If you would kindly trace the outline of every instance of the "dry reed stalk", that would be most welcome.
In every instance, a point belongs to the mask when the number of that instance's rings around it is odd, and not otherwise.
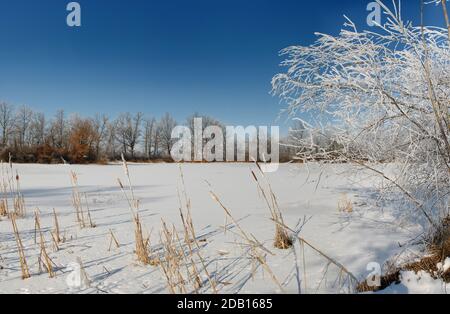
[[[120,245],[112,230],[110,228],[109,232],[110,230],[110,235],[111,235],[109,247],[108,251],[111,251],[112,244],[114,243],[116,247],[116,248],[120,248]]]
[[[150,238],[144,239],[142,226],[140,221],[139,210],[139,201],[135,197],[135,195],[131,181],[130,173],[127,162],[122,153],[122,164],[126,178],[127,178],[130,196],[129,197],[120,179],[118,181],[120,187],[127,201],[132,215],[135,228],[135,252],[139,261],[146,265],[155,265],[155,260],[152,260],[149,255],[151,255],[149,251],[149,244]]]
[[[0,201],[0,216],[8,217],[14,214],[18,218],[24,218],[26,215],[25,199],[21,191],[20,182],[20,177],[17,171],[14,172],[14,168],[12,162],[12,157],[11,156],[7,167],[2,161],[1,163],[1,178],[2,176],[0,191],[2,195],[2,199]],[[8,199],[11,199],[13,204],[13,211],[9,211],[8,204]]]
[[[21,240],[18,228],[16,223],[16,219],[14,215],[11,215],[11,220],[16,240],[20,263],[22,274],[22,278],[23,280],[27,279],[31,277],[28,266],[26,260],[23,244]]]
[[[216,285],[216,282],[212,279],[210,274],[207,268],[203,258],[200,253],[200,249],[201,249],[196,236],[193,222],[190,210],[189,210],[187,214],[186,226],[185,224],[184,226],[185,230],[187,229],[190,233],[192,237],[194,243],[197,249],[196,254],[200,262],[204,272],[213,291],[213,293],[217,294],[218,292]],[[188,245],[191,255],[192,257],[192,246]]]
[[[48,273],[50,278],[54,278],[55,276],[52,265],[53,263],[48,254],[46,248],[45,243],[45,239],[41,229],[41,227],[39,214],[36,210],[35,215],[35,225],[40,238],[40,260],[43,261],[44,267]]]
[[[304,276],[305,276],[304,280],[306,283],[306,266],[305,253],[304,249],[306,245],[307,246],[314,251],[320,255],[324,258],[330,263],[334,265],[343,273],[350,279],[350,284],[354,284],[355,288],[358,283],[358,280],[355,275],[350,272],[347,268],[337,261],[326,254],[321,250],[314,246],[306,240],[303,238],[297,235],[296,238],[299,241],[303,251]],[[296,234],[296,232],[291,229],[286,225],[283,225],[283,228],[292,232],[292,233]],[[350,288],[354,289],[354,287]]]
[[[251,170],[252,175],[255,181],[260,192],[264,199],[271,214],[271,219],[275,222],[275,226],[274,247],[283,250],[288,249],[293,246],[293,242],[287,231],[283,226],[284,224],[284,220],[275,195],[269,181],[257,161],[255,161],[256,166],[259,171],[260,176],[264,179],[264,182],[259,178],[253,170]]]
[[[218,293],[216,283],[211,277],[203,258],[200,253],[201,248],[198,242],[193,221],[191,211],[191,202],[187,194],[184,176],[181,165],[179,166],[183,195],[184,195],[186,214],[186,219],[182,209],[183,205],[180,197],[180,215],[183,225],[185,237],[185,241],[188,246],[192,259],[192,251],[191,240],[195,245],[197,249],[196,254],[202,266],[203,270],[214,293]]]
[[[149,239],[145,240],[143,236],[142,226],[140,221],[139,214],[136,214],[134,222],[135,222],[135,251],[139,261],[144,264],[146,265],[150,265],[151,264],[151,260],[149,256],[149,251],[148,247]]]
[[[59,250],[60,248],[59,247],[57,239],[56,239],[54,234],[51,232],[50,231],[50,235],[51,237],[53,242],[53,246],[54,252],[60,251]]]
[[[250,256],[252,260],[256,261],[269,273],[270,277],[275,284],[280,288],[281,292],[284,292],[284,289],[280,282],[275,275],[269,266],[266,262],[267,253],[274,255],[270,251],[265,248],[252,234],[248,235],[239,224],[236,219],[232,215],[230,210],[223,204],[219,198],[214,192],[210,191],[212,197],[222,208],[235,226],[236,226],[240,233],[240,235],[246,242],[247,240],[247,245],[251,248],[250,252]]]
[[[182,220],[184,229],[184,234],[188,235],[185,241],[188,247],[191,261],[193,266],[193,270],[195,275],[196,290],[202,287],[199,272],[194,261],[194,252],[193,248],[191,244],[194,243],[197,249],[195,254],[200,262],[207,279],[212,289],[213,293],[217,294],[218,292],[216,282],[212,279],[210,274],[207,268],[203,258],[200,253],[201,248],[199,244],[195,235],[195,232],[190,210],[187,215],[187,219],[185,222],[182,212],[181,213]],[[190,233],[193,240],[190,240],[189,233]]]
[[[16,170],[15,182],[16,182],[15,186],[14,207],[14,212],[17,217],[21,217],[22,218],[26,217],[26,212],[24,196],[22,195],[20,185],[20,177],[17,171]]]
[[[218,293],[216,287],[204,264],[204,261],[199,252],[194,253],[194,250],[192,246],[193,240],[183,244],[174,225],[171,232],[163,220],[162,220],[161,242],[164,249],[163,259],[160,265],[166,278],[169,289],[172,293],[192,293],[190,292],[198,293],[203,286],[200,272],[197,267],[196,256],[199,259],[203,266],[203,270],[209,282],[214,293]],[[187,246],[188,252],[184,251]],[[183,275],[183,269],[185,270]]]
[[[60,229],[57,214],[55,210],[56,209],[53,209],[54,223],[54,228],[53,233],[54,239],[57,245],[58,244],[62,242],[62,240],[60,236]]]
[[[87,193],[85,193],[85,200],[86,204],[87,212],[89,223],[90,228],[96,228],[97,226],[93,221],[91,217],[90,209],[89,207],[89,203],[87,195]]]
[[[187,261],[190,259],[192,266],[192,274],[189,268],[188,263],[185,262],[185,265],[187,277],[190,282],[194,288],[195,293],[197,294],[202,286],[202,284],[200,276],[198,270],[194,261],[192,257],[193,255],[192,248],[189,248],[189,256],[187,256],[186,252],[182,249],[181,251],[183,255],[184,260]],[[178,242],[179,247],[183,247],[181,240],[179,237],[178,233],[175,231],[176,239]],[[174,229],[175,230],[175,226]]]
[[[123,154],[121,156],[122,160],[122,164],[123,166],[124,172],[128,181],[129,189],[129,191],[131,195],[131,199],[133,203],[133,207],[137,209],[138,207],[139,209],[139,203],[137,199],[135,197],[134,190],[131,181],[130,173],[129,169],[128,164]]]
[[[11,182],[11,178],[9,169],[2,160],[1,165],[2,184],[1,185],[2,198],[2,202],[0,211],[3,217],[9,217],[10,215],[8,208],[8,198],[9,198],[13,195],[12,193]]]
[[[78,179],[77,174],[73,171],[71,171],[72,196],[72,203],[74,207],[76,214],[77,221],[82,229],[86,227],[84,216],[81,194],[79,190]]]
[[[9,216],[8,209],[7,201],[6,199],[2,199],[1,201],[0,199],[0,216],[3,217],[7,217]]]
[[[171,277],[170,278],[168,270],[163,262],[161,262],[160,265],[161,268],[165,277],[171,294],[176,294],[175,286],[172,282]]]
[[[8,209],[8,184],[6,179],[5,170],[5,166],[3,161],[1,161],[1,176],[2,180],[1,183],[1,187],[2,199],[0,203],[0,215],[4,217],[8,217],[9,216]]]
[[[184,254],[178,251],[175,239],[176,230],[174,228],[171,233],[164,221],[162,219],[161,243],[164,249],[163,259],[161,262],[161,267],[166,275],[167,283],[172,293],[177,293],[178,288],[178,293],[185,294],[188,292],[186,285],[187,282],[181,272],[182,263]]]

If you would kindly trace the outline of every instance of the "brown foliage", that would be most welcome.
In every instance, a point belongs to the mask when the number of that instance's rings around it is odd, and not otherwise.
[[[93,149],[93,143],[96,137],[96,133],[93,126],[91,121],[86,119],[78,119],[73,123],[69,138],[69,158],[72,163],[84,163],[96,160],[95,156]]]

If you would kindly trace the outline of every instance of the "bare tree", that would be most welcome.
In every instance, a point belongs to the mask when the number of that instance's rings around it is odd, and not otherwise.
[[[106,145],[105,150],[107,155],[110,159],[114,159],[117,158],[117,154],[116,149],[117,149],[116,144],[117,144],[116,137],[116,127],[115,123],[108,123],[107,126],[105,144]]]
[[[152,157],[155,158],[159,156],[160,154],[161,136],[161,131],[160,124],[156,122],[155,129],[153,136],[153,152]]]
[[[97,114],[94,119],[93,118],[91,122],[94,134],[93,137],[94,144],[95,148],[95,152],[96,158],[100,158],[101,154],[101,145],[102,143],[105,139],[107,135],[109,119],[106,115],[101,115],[101,116]]]
[[[32,120],[30,124],[30,134],[31,140],[30,144],[33,145],[40,145],[44,144],[45,140],[46,132],[46,119],[44,114],[42,113],[35,113],[32,118]]]
[[[143,117],[143,113],[138,113],[133,116],[129,113],[121,114],[116,121],[116,138],[118,142],[122,145],[124,154],[128,154],[128,148],[132,158],[136,157],[135,156],[135,149],[141,135],[141,125]]]
[[[177,124],[173,117],[168,113],[166,113],[161,119],[159,123],[159,132],[161,144],[164,148],[165,152],[168,156],[170,156],[170,152],[173,144],[172,136],[172,132],[176,125]]]
[[[65,118],[65,114],[63,110],[59,110],[56,114],[54,119],[51,123],[50,129],[49,132],[49,136],[53,146],[60,149],[66,147],[67,145],[67,135],[68,129],[67,122]]]
[[[2,136],[1,143],[2,147],[6,147],[8,145],[9,141],[9,137],[13,129],[14,125],[14,107],[4,102],[0,103],[0,127]]]
[[[31,125],[33,117],[33,112],[30,108],[26,106],[23,106],[19,108],[19,109],[16,116],[15,125],[16,132],[18,145],[22,148],[26,143],[29,138],[30,125]]]
[[[155,139],[154,134],[156,130],[156,120],[153,118],[147,118],[149,119],[145,119],[145,123],[144,142],[144,153],[146,158],[150,159],[152,155],[152,147],[154,150],[155,146],[155,142],[154,139]]]

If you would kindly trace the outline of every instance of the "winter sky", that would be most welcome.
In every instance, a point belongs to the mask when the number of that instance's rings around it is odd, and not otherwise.
[[[327,0],[319,1],[285,0],[79,0],[82,10],[82,27],[69,29],[66,22],[68,0],[0,0],[0,99],[17,106],[25,104],[37,110],[52,114],[58,109],[87,115],[106,113],[112,116],[124,111],[141,111],[157,117],[169,111],[180,121],[193,112],[211,115],[230,124],[282,124],[285,120],[275,121],[281,107],[277,98],[270,96],[270,80],[280,69],[278,51],[289,45],[309,45],[314,39],[314,32],[337,34],[344,22],[343,14],[351,18],[362,28],[367,28],[366,22],[368,0]],[[402,5],[405,18],[417,20],[420,0],[405,0]],[[444,25],[440,9],[430,5],[427,9],[426,19],[429,24]]]

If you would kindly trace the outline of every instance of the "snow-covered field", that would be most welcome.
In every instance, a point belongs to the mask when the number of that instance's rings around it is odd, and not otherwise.
[[[0,293],[168,293],[165,279],[160,267],[139,265],[134,254],[134,227],[128,205],[119,187],[118,178],[125,182],[122,165],[103,166],[31,165],[17,165],[28,214],[27,218],[17,220],[31,274],[31,279],[22,280],[17,248],[10,220],[4,217],[0,222]],[[198,237],[204,240],[201,252],[211,276],[219,283],[220,293],[274,293],[282,292],[261,266],[253,274],[252,263],[244,253],[245,249],[238,244],[243,241],[231,230],[224,233],[225,213],[209,194],[211,188],[229,209],[245,231],[252,234],[274,254],[267,256],[267,264],[284,287],[284,292],[296,293],[339,292],[339,269],[315,251],[297,244],[296,249],[283,251],[272,248],[274,224],[252,177],[249,164],[187,164],[182,166],[188,195],[192,204],[192,215]],[[366,173],[348,173],[346,165],[329,165],[323,169],[316,165],[283,165],[278,172],[267,175],[284,215],[286,224],[294,228],[300,219],[309,219],[299,234],[308,242],[343,265],[359,279],[363,279],[371,272],[366,269],[369,263],[382,263],[404,249],[399,245],[419,234],[420,227],[408,224],[398,224],[389,207],[375,210],[372,206],[374,180]],[[140,212],[145,234],[151,234],[150,241],[152,247],[158,247],[162,218],[169,225],[180,226],[178,188],[180,184],[180,172],[177,164],[131,164],[129,168],[136,195],[140,202]],[[97,228],[79,229],[71,200],[72,191],[70,177],[71,169],[77,173],[81,191],[87,194],[92,218]],[[41,213],[41,223],[50,257],[57,266],[56,278],[50,279],[46,273],[39,273],[38,260],[40,250],[34,239],[34,211],[38,208]],[[80,291],[69,287],[66,282],[71,273],[70,266],[80,257],[90,281],[90,287]],[[50,234],[54,227],[52,209],[57,211],[61,231],[65,232],[66,242],[60,245],[59,251],[53,250]],[[344,196],[353,202],[353,213],[338,212],[338,203]],[[120,244],[119,248],[110,245],[112,230]],[[408,293],[408,284],[405,284],[392,292]]]

